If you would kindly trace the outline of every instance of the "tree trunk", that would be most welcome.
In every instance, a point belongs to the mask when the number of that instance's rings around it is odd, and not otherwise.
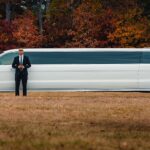
[[[38,8],[38,13],[39,27],[40,33],[42,36],[43,32],[43,16],[41,7],[42,3],[42,0],[39,0],[39,5],[38,3],[39,7],[38,5],[39,10]]]
[[[46,7],[46,14],[49,8],[49,6],[51,2],[51,0],[47,0]]]
[[[9,1],[7,2],[6,3],[6,20],[10,22],[11,16],[11,10],[10,9],[11,5]]]

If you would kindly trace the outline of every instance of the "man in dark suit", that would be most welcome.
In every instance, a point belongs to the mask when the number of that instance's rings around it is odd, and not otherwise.
[[[19,90],[20,82],[22,79],[23,91],[23,96],[27,96],[27,87],[28,73],[27,69],[31,67],[31,65],[30,61],[28,57],[24,55],[24,50],[20,48],[18,52],[19,56],[16,56],[13,61],[12,66],[12,68],[16,69],[15,76],[15,95],[18,96],[19,96]]]

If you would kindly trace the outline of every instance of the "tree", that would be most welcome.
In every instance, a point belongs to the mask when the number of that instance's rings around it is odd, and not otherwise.
[[[150,20],[150,1],[148,0],[138,0],[139,5],[142,7],[144,11],[143,10],[143,15],[148,17]]]
[[[99,0],[103,6],[105,8],[109,8],[113,10],[113,12],[120,13],[118,14],[122,13],[126,13],[129,9],[135,9],[133,8],[137,7],[138,3],[137,1],[139,0],[116,0],[118,1],[114,0]]]
[[[113,32],[115,28],[114,24],[115,20],[113,14],[113,12],[109,9],[104,10],[101,5],[100,1],[94,0],[85,0],[87,1],[83,1],[81,5],[74,11],[73,18],[73,30],[70,30],[69,34],[71,38],[71,41],[67,42],[66,45],[68,47],[111,47],[111,41],[108,40],[108,37],[109,33]]]
[[[13,35],[14,26],[9,22],[5,20],[0,20],[0,52],[1,52],[8,49],[12,49],[17,47],[17,43],[16,40]]]
[[[47,12],[46,19],[44,24],[44,28],[47,41],[47,47],[62,47],[64,46],[66,41],[69,40],[68,31],[69,30],[72,28],[72,14],[70,9],[71,0],[70,1],[64,0],[60,1],[56,0],[53,0],[50,5],[49,10]]]
[[[150,47],[150,11],[149,0],[82,0],[0,0],[0,18],[1,48],[4,49],[15,46],[30,47],[42,47],[40,46],[49,47],[103,47]],[[4,33],[5,29],[8,30],[9,26],[12,31]],[[8,46],[5,46],[7,42]]]
[[[10,22],[11,18],[11,10],[12,4],[17,3],[22,1],[20,0],[1,0],[0,3],[1,5],[2,3],[5,4],[5,17],[6,21]]]
[[[28,11],[23,14],[24,15],[19,16],[12,21],[13,27],[14,25],[14,30],[13,35],[16,39],[19,46],[24,47],[38,47],[42,46],[42,44],[44,41],[44,36],[40,35],[38,31],[38,29],[35,23],[36,22],[36,18],[31,11]]]
[[[123,15],[121,16],[120,17],[116,23],[116,28],[115,32],[109,34],[109,37],[112,42],[118,47],[143,47],[148,46],[150,42],[150,38],[149,33],[150,33],[149,28],[150,30],[149,22],[147,18],[142,16],[142,10],[138,8],[133,8],[135,9],[131,9]]]

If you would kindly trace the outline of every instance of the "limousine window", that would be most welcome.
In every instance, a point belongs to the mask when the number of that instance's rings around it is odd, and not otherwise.
[[[131,64],[140,63],[141,53],[142,52],[26,52],[26,55],[29,56],[32,64]]]
[[[13,53],[8,53],[0,57],[0,65],[8,65],[12,64],[14,58],[17,54],[17,52],[11,52]]]
[[[143,52],[142,64],[143,63],[150,63],[150,52]]]

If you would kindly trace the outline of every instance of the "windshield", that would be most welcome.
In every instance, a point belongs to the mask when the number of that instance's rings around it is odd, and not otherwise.
[[[17,56],[17,52],[11,52],[7,53],[2,53],[0,56],[0,65],[11,65],[15,56]]]

